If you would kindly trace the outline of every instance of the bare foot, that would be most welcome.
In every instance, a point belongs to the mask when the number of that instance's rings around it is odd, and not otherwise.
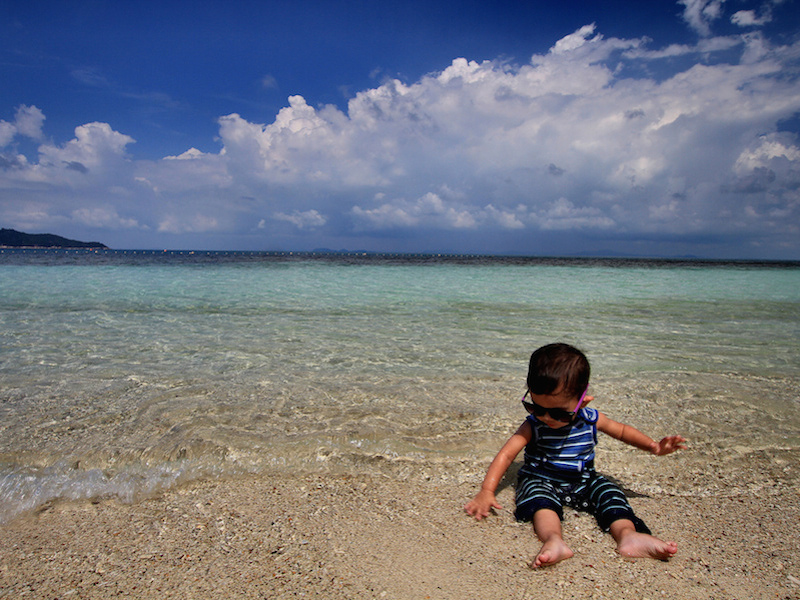
[[[637,532],[631,532],[623,537],[620,541],[617,548],[620,555],[630,558],[652,558],[662,560],[667,560],[677,553],[677,544],[674,542],[665,542],[651,535]]]
[[[544,543],[538,554],[531,565],[532,568],[538,568],[553,565],[563,560],[570,558],[574,555],[573,551],[566,545],[562,538],[554,538]]]

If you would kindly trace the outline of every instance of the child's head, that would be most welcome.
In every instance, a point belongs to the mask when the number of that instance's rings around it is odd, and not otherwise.
[[[590,366],[587,358],[581,351],[570,345],[562,343],[554,343],[542,347],[533,352],[530,359],[527,385],[531,393],[539,395],[549,395],[563,391],[576,398],[581,396],[588,386],[590,375]]]

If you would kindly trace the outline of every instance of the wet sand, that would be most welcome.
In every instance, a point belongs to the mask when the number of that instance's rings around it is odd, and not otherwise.
[[[668,562],[623,559],[615,552],[612,538],[599,530],[591,516],[566,510],[564,534],[576,557],[548,569],[532,570],[527,566],[539,547],[530,526],[513,521],[513,488],[507,480],[498,495],[504,509],[481,523],[462,513],[463,504],[475,493],[482,475],[481,466],[468,481],[425,480],[422,476],[399,481],[383,475],[308,475],[264,474],[241,479],[200,482],[130,506],[111,501],[54,504],[0,528],[0,598],[199,598],[454,599],[565,598],[800,599],[800,507],[794,464],[784,455],[756,453],[735,462],[742,470],[727,474],[719,486],[709,485],[716,473],[697,470],[698,460],[645,463],[640,474],[622,473],[635,510],[659,537],[678,542],[678,555]],[[621,453],[610,461],[612,469],[621,474],[629,456]]]

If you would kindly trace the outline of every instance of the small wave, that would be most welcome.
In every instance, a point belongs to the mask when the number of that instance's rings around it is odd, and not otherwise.
[[[0,524],[4,524],[23,514],[36,511],[55,501],[61,500],[76,501],[114,498],[128,504],[144,500],[191,481],[221,475],[221,468],[187,460],[149,467],[137,466],[111,473],[100,469],[80,469],[65,461],[44,468],[16,467],[0,471]]]

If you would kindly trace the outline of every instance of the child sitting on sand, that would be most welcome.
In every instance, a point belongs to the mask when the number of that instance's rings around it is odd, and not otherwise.
[[[495,494],[499,482],[519,452],[525,447],[525,465],[520,469],[516,494],[516,519],[523,521],[533,520],[534,531],[543,544],[531,566],[535,568],[554,564],[574,555],[562,538],[563,505],[593,513],[602,530],[609,531],[617,543],[617,551],[624,557],[647,557],[665,560],[676,554],[677,545],[652,536],[649,529],[634,513],[623,492],[594,470],[594,451],[598,431],[660,457],[686,447],[684,437],[673,435],[656,442],[633,427],[613,421],[595,409],[585,407],[594,397],[587,396],[590,368],[587,358],[581,351],[567,344],[550,344],[535,351],[531,357],[527,381],[528,391],[523,398],[523,404],[530,414],[514,435],[506,443],[490,465],[479,493],[464,507],[467,513],[479,520],[487,516],[493,508],[500,509]]]

